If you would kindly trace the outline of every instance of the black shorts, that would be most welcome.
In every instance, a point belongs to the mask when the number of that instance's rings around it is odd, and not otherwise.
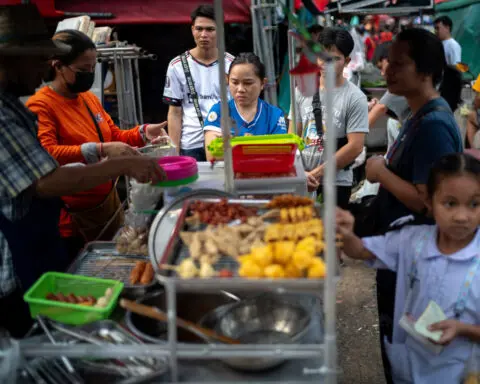
[[[352,187],[350,186],[337,186],[336,188],[337,206],[343,209],[348,209],[349,202],[350,200]],[[321,186],[317,189],[317,195],[322,195],[322,200],[323,198],[323,185],[319,185]]]

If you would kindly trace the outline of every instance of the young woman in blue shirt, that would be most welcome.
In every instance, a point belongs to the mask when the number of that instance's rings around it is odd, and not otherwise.
[[[230,67],[228,75],[228,85],[232,98],[228,103],[230,117],[232,121],[232,136],[262,135],[287,133],[286,125],[284,115],[281,109],[271,105],[261,99],[260,95],[267,81],[265,77],[265,68],[258,57],[252,53],[242,53],[235,58]],[[207,116],[204,127],[206,149],[214,138],[222,136],[221,125],[221,103],[219,102],[213,106]],[[209,155],[207,149],[207,159],[210,160]]]

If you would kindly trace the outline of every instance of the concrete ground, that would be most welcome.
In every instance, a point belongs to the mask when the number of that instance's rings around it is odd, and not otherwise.
[[[338,382],[340,384],[385,384],[383,373],[379,345],[377,308],[376,304],[375,271],[367,268],[363,263],[346,258],[345,262],[346,266],[342,268],[342,277],[338,287],[337,298],[337,324],[338,346],[338,360],[340,367],[343,372]]]

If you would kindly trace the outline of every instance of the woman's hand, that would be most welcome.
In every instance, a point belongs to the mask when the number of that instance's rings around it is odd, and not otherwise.
[[[99,153],[104,157],[111,158],[117,157],[132,156],[138,156],[139,154],[137,150],[127,144],[120,142],[109,142],[107,143],[103,143],[98,145],[99,148],[102,147],[103,151],[103,155],[99,149]]]
[[[132,177],[140,183],[156,183],[166,179],[166,175],[164,170],[160,167],[158,163],[158,159],[154,157],[142,156],[138,156],[130,158],[126,162],[126,172],[127,176]]]
[[[151,141],[153,145],[158,143],[158,138],[167,137],[168,137],[168,135],[165,130],[166,125],[167,127],[167,122],[165,121],[159,124],[148,124],[146,127],[145,132],[147,139]]]
[[[375,156],[370,158],[369,158],[366,163],[366,178],[369,182],[374,183],[380,182],[379,181],[379,175],[386,167],[386,162],[384,157],[382,156]]]
[[[308,191],[311,192],[315,191],[317,190],[319,186],[319,182],[311,172],[306,172],[307,182]]]
[[[353,234],[355,221],[354,217],[350,212],[337,207],[336,212],[336,226],[337,232],[345,237],[347,237]]]
[[[457,320],[449,319],[447,320],[441,321],[433,324],[429,326],[429,331],[443,331],[442,335],[439,341],[434,343],[442,345],[447,345],[451,342],[457,337],[460,336],[464,327],[464,324]]]

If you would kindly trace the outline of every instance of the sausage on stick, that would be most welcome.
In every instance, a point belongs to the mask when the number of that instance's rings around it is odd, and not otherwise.
[[[133,285],[139,282],[146,267],[147,262],[142,261],[138,261],[135,266],[133,270],[131,271],[130,278],[129,280],[131,285]]]

